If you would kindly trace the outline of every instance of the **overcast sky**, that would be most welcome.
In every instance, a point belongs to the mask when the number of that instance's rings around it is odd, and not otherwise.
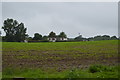
[[[8,18],[12,18],[18,21],[19,22],[23,22],[27,28],[27,34],[28,32],[29,36],[33,36],[35,32],[36,33],[39,33],[43,35],[47,35],[52,31],[53,31],[57,34],[58,34],[62,31],[64,31],[67,35],[70,38],[78,36],[78,33],[80,33],[84,36],[82,37],[91,37],[97,35],[104,35],[104,34],[112,36],[114,35],[118,36],[118,7],[117,2],[3,2],[2,5],[2,21],[3,21]],[[5,35],[5,33],[2,34]]]

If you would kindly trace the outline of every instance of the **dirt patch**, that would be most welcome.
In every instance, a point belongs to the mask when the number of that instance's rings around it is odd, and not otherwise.
[[[75,54],[72,50],[70,54],[58,54],[56,53],[60,51],[38,51],[32,50],[28,51],[15,51],[9,52],[3,51],[2,60],[3,58],[3,68],[5,68],[10,66],[11,67],[20,67],[25,68],[23,67],[32,68],[44,68],[42,69],[51,68],[57,68],[58,72],[66,69],[75,68],[75,67],[78,68],[86,68],[90,65],[92,64],[96,64],[100,63],[98,64],[112,65],[116,65],[118,62],[118,58],[116,57],[108,57],[110,58],[104,57],[96,57],[96,55],[91,56],[86,55],[89,53],[82,53],[76,52]],[[97,55],[100,55],[105,56],[105,54],[103,54],[97,53]],[[27,56],[27,59],[26,57],[24,58],[16,58],[19,57],[25,57],[23,56]],[[79,56],[74,56],[76,54]],[[81,54],[85,54],[83,55],[81,57]],[[34,57],[36,58],[31,58]]]

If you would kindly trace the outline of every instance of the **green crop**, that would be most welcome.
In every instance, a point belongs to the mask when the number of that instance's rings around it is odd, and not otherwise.
[[[114,70],[116,69],[108,66],[118,66],[118,40],[106,40],[102,41],[95,41],[67,42],[45,42],[33,43],[13,42],[2,42],[2,56],[3,74],[2,76],[6,78],[11,77],[23,77],[30,78],[28,77],[41,78],[75,78],[73,77],[79,78],[83,77],[84,78],[107,78],[111,77],[116,78],[118,74],[117,75],[117,70]],[[101,64],[102,66],[94,66],[90,67],[90,66],[94,64]],[[109,68],[104,67],[103,67],[103,66],[107,66]]]

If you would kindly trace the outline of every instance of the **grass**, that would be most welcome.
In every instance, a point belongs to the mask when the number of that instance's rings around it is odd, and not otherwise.
[[[0,80],[2,77],[2,72],[0,72]]]
[[[23,70],[16,68],[17,69],[12,68],[8,68],[2,73],[4,74],[3,77],[8,78],[14,78],[12,77],[17,78],[118,78],[118,67],[116,66],[111,66],[97,65],[98,66],[94,65],[92,65],[87,69],[83,69],[85,70],[74,68],[69,70],[61,71],[63,72],[58,72],[55,70],[51,69],[48,71],[46,71],[46,72],[40,69],[31,69],[25,68],[27,69],[21,69]],[[97,71],[95,72],[93,72],[93,69]],[[97,68],[98,70],[95,69]],[[53,72],[55,73],[50,73]]]
[[[33,78],[117,78],[118,76],[118,66],[117,68],[118,60],[118,40],[106,40],[102,41],[96,41],[76,42],[48,42],[32,43],[28,43],[8,42],[3,42],[2,45],[2,51],[3,51],[2,55],[3,61],[2,66],[3,64],[3,78],[23,77],[28,78],[32,77]],[[94,64],[101,64],[99,65],[92,65]]]

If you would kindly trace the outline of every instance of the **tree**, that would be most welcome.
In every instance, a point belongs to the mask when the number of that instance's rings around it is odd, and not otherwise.
[[[34,40],[42,40],[42,35],[38,33],[35,33],[33,39]]]
[[[48,37],[56,37],[56,33],[54,33],[53,31],[49,33]]]
[[[82,35],[78,34],[80,35],[77,37],[76,36],[74,40],[79,41],[83,41],[83,39]]]
[[[103,35],[102,38],[102,40],[110,40],[110,36],[108,35]]]
[[[5,39],[5,41],[12,42],[16,42],[14,41],[19,42],[24,41],[26,36],[26,32],[27,28],[25,28],[23,23],[20,23],[20,24],[15,20],[7,18],[9,19],[5,20],[4,21],[3,25],[2,30],[3,28],[6,34]]]
[[[90,41],[94,41],[94,38],[92,37],[90,37],[86,40]]]
[[[118,39],[120,40],[120,36]]]
[[[67,35],[63,32],[61,32],[58,36],[62,38],[67,38]]]
[[[0,37],[2,33],[1,32],[0,30]]]
[[[0,30],[0,41],[1,43],[2,39],[1,33],[2,34]]]
[[[113,40],[117,40],[117,37],[116,36],[112,36],[111,39]]]
[[[102,36],[100,35],[96,36],[94,38],[95,42],[97,40],[102,40]]]
[[[27,39],[28,41],[32,41],[33,38],[32,37],[28,37]]]
[[[43,36],[42,40],[47,40],[48,38],[48,36]]]
[[[15,28],[16,33],[15,37],[16,39],[16,41],[21,42],[19,41],[24,41],[25,39],[25,38],[29,35],[25,34],[27,29],[23,27],[25,26],[23,25],[25,24],[21,23]]]

